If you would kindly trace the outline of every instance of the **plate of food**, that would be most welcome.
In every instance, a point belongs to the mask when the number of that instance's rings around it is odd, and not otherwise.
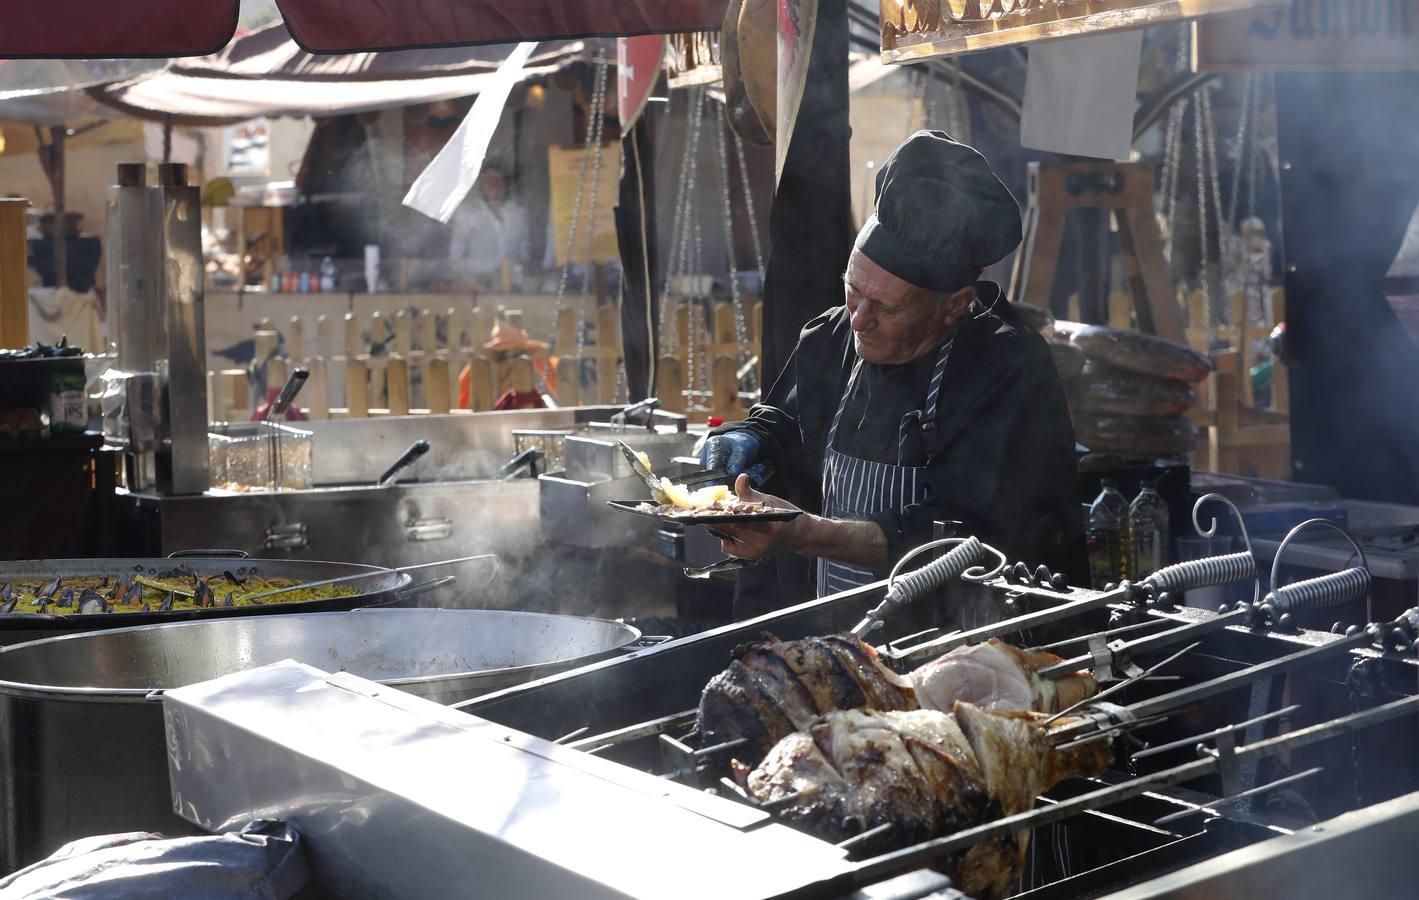
[[[608,505],[622,511],[667,523],[708,525],[747,522],[789,521],[800,515],[801,510],[772,507],[760,501],[745,501],[737,497],[728,485],[712,484],[697,488],[654,475],[645,456],[621,443],[621,448],[635,473],[644,481],[652,496],[650,500],[607,500]]]

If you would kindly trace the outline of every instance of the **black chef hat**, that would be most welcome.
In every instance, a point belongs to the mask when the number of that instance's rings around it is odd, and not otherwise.
[[[975,282],[981,270],[1007,256],[1021,241],[1021,219],[1017,203],[980,153],[940,132],[923,130],[910,135],[876,173],[876,209],[857,237],[856,248],[891,273],[919,287],[947,294]]]

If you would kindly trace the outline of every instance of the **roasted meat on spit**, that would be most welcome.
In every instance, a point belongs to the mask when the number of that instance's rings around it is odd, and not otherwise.
[[[1053,749],[1043,714],[1025,711],[988,711],[961,701],[951,714],[930,710],[883,712],[849,710],[827,713],[808,728],[785,737],[747,777],[739,771],[748,793],[759,802],[776,805],[776,815],[789,824],[834,844],[886,825],[882,832],[864,840],[862,850],[878,854],[1032,809],[1037,795],[1065,779],[1099,774],[1112,762],[1112,752],[1105,741],[1095,741],[1066,752]],[[978,844],[943,861],[942,866],[960,891],[977,898],[1002,896],[1022,873],[1030,836],[1027,830]],[[1078,720],[1064,717],[1051,725],[1060,728]]]
[[[949,712],[956,701],[965,701],[988,710],[1031,710],[1044,713],[1059,712],[1098,692],[1099,685],[1090,672],[1081,671],[1059,678],[1044,678],[1038,672],[1062,659],[1046,651],[1021,649],[997,639],[991,639],[983,643],[957,648],[913,671],[910,678],[921,707]]]
[[[1032,709],[1039,712],[1056,712],[1098,691],[1098,685],[1088,673],[1076,673],[1056,680],[1044,679],[1036,673],[1045,666],[1059,661],[1059,657],[1040,651],[1024,651],[995,640],[954,650],[903,678],[886,667],[871,647],[851,635],[833,635],[792,641],[768,641],[737,647],[732,664],[709,682],[701,696],[698,723],[703,747],[746,738],[749,744],[734,751],[739,760],[759,761],[781,738],[808,727],[819,715],[836,710],[859,709],[874,711],[913,710],[923,707],[949,712],[958,699],[989,709]]]

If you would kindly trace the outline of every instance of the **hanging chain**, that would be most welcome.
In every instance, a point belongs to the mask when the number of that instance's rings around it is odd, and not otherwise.
[[[1177,198],[1180,182],[1182,133],[1188,102],[1185,98],[1176,102],[1169,112],[1168,124],[1165,132],[1164,153],[1161,176],[1162,202],[1162,213],[1165,220],[1165,228],[1163,236],[1163,253],[1166,260],[1171,263],[1174,251]],[[1188,35],[1185,27],[1179,29],[1179,39],[1175,56],[1175,72],[1181,74],[1188,65]]]
[[[762,289],[762,281],[766,273],[751,187],[749,181],[742,140],[738,133],[734,131],[733,138],[740,173],[746,211],[752,237],[756,266],[760,276]]]
[[[701,243],[701,228],[698,219],[694,186],[697,185],[698,150],[701,137],[705,91],[702,86],[696,89],[692,97],[689,117],[690,131],[688,148],[689,158],[687,190],[684,202],[685,220],[678,256],[678,274],[692,276],[683,298],[683,307],[686,312],[687,327],[686,366],[686,386],[690,392],[687,407],[692,406],[698,371],[696,364],[697,325],[695,313],[695,299],[699,292],[699,263]],[[692,234],[696,240],[692,249],[690,241]]]
[[[599,194],[599,186],[602,157],[602,141],[604,130],[604,110],[608,69],[608,62],[604,48],[598,50],[592,99],[588,114],[594,121],[590,137],[592,141],[592,170],[588,216],[586,264],[582,281],[578,309],[576,357],[578,377],[585,352],[588,330],[587,306],[595,263],[594,257]]]
[[[1217,251],[1218,284],[1223,285],[1219,301],[1222,313],[1230,314],[1228,296],[1222,276],[1225,270],[1226,250],[1229,234],[1222,217],[1220,173],[1217,163],[1215,124],[1212,112],[1210,88],[1205,86],[1200,91],[1198,112],[1202,118],[1203,124],[1207,187],[1209,191],[1214,225],[1216,229]]]
[[[571,267],[585,189],[590,166],[592,150],[591,141],[597,117],[589,114],[587,118],[583,152],[577,189],[574,198],[573,209],[568,231],[564,262],[560,269],[549,355],[555,355],[560,334],[560,323],[564,311],[567,285]],[[603,50],[598,52],[596,81],[604,72],[605,58]],[[593,96],[597,90],[593,87]]]
[[[694,129],[694,120],[692,116],[688,120],[689,129],[682,158],[677,187],[675,209],[670,239],[671,257],[665,270],[658,314],[661,345],[658,355],[667,355],[675,350],[678,345],[678,330],[670,320],[671,301],[671,288],[679,261],[683,234],[686,220],[686,201],[688,190],[690,166],[694,144],[692,137]],[[695,86],[689,96],[689,109],[697,109],[697,94],[703,88]]]
[[[724,124],[719,121],[715,128],[717,139],[717,147],[723,187],[722,194],[724,231],[736,340],[736,368],[743,366],[749,356],[747,324],[742,296],[736,274],[732,204],[732,196]],[[750,391],[756,387],[750,374]]]
[[[1235,141],[1237,150],[1237,161],[1230,187],[1227,220],[1229,230],[1234,232],[1238,229],[1237,215],[1241,184],[1244,171],[1249,170],[1250,158],[1247,152],[1249,141],[1254,142],[1253,129],[1249,120],[1253,113],[1253,96],[1256,79],[1256,72],[1246,72],[1243,81],[1242,98]]]
[[[1198,279],[1208,317],[1208,326],[1210,330],[1218,324],[1218,311],[1214,306],[1210,282],[1207,273],[1209,246],[1207,211],[1206,153],[1204,147],[1205,133],[1204,118],[1201,114],[1200,88],[1194,95],[1193,123],[1195,168],[1197,193],[1198,259]]]
[[[701,211],[697,207],[694,228],[693,270],[691,274],[693,288],[686,299],[690,306],[689,315],[702,339],[707,345],[705,322],[707,293],[701,290],[702,283],[707,280],[704,274],[703,245],[703,233],[700,218]],[[705,347],[702,343],[696,356],[698,367],[690,367],[697,377],[699,390],[707,391],[709,386],[708,371],[708,355]]]

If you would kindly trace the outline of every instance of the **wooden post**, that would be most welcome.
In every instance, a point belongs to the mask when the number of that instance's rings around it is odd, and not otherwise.
[[[1270,408],[1277,413],[1289,414],[1289,367],[1284,358],[1276,357],[1273,361],[1271,400]],[[1270,296],[1271,315],[1273,323],[1280,324],[1286,322],[1286,299],[1284,290],[1280,288],[1272,289]]]
[[[711,391],[710,408],[713,414],[729,418],[738,418],[742,412],[738,398],[737,362],[733,357],[718,354],[711,362]]]
[[[315,356],[320,357],[335,355],[336,351],[332,343],[331,321],[325,314],[317,316]]]
[[[287,350],[288,357],[293,361],[297,362],[305,360],[307,356],[304,345],[304,330],[302,321],[299,316],[292,316],[290,321]]]
[[[323,356],[318,355],[307,360],[307,364],[310,374],[303,395],[307,402],[307,413],[312,420],[324,420],[330,418],[330,403],[328,374],[326,361]]]
[[[495,379],[493,362],[484,356],[473,356],[468,363],[470,370],[470,399],[468,408],[475,412],[491,410],[496,398],[494,394]]]
[[[579,371],[579,365],[573,356],[559,356],[555,364],[555,374],[557,386],[557,401],[560,406],[567,407],[581,405]]]
[[[224,369],[217,372],[216,381],[219,400],[214,411],[219,414],[221,420],[230,421],[234,412],[242,412],[241,418],[246,418],[252,407],[249,400],[249,388],[247,371],[243,369]]]
[[[463,348],[462,332],[465,318],[457,307],[449,307],[446,312],[446,340],[441,344],[441,348],[450,348],[456,350]]]
[[[371,409],[387,409],[388,404],[387,383],[387,366],[388,356],[383,357],[370,357],[368,364],[368,402]]]
[[[395,341],[394,346],[395,352],[407,358],[412,350],[413,326],[408,309],[400,309],[395,313],[394,326]]]
[[[437,337],[437,324],[435,315],[431,309],[425,308],[418,312],[418,324],[419,350],[425,354],[430,354],[436,349]]]
[[[612,304],[599,307],[597,315],[596,343],[598,394],[598,401],[602,404],[613,404],[616,400],[615,392],[621,354],[621,340],[619,326],[620,310]]]
[[[393,416],[407,416],[410,411],[410,375],[408,360],[400,354],[392,354],[388,359],[386,367],[386,378],[389,414]]]
[[[665,355],[659,358],[656,369],[656,383],[654,387],[654,395],[660,399],[662,408],[671,412],[684,413],[687,408],[687,400],[683,392],[686,387],[684,362],[675,355]]]
[[[504,384],[500,386],[503,390],[511,390],[521,393],[531,392],[535,387],[535,372],[530,358],[523,356],[518,356],[508,360]]]
[[[444,414],[450,411],[450,370],[448,356],[442,352],[427,361],[425,387],[428,398],[428,407],[431,414]]]
[[[19,348],[29,344],[27,273],[27,248],[25,228],[25,213],[28,203],[22,199],[0,199],[0,347]],[[84,348],[96,351],[104,348]]]
[[[351,357],[346,362],[346,397],[347,415],[351,418],[364,418],[369,416],[369,391],[367,357]]]
[[[1130,299],[1124,291],[1110,291],[1108,298],[1108,315],[1110,327],[1121,330],[1132,330],[1133,326],[1131,303]]]
[[[360,346],[361,332],[358,320],[354,312],[345,314],[344,321],[344,355],[348,358],[352,359],[362,353],[364,349]]]

